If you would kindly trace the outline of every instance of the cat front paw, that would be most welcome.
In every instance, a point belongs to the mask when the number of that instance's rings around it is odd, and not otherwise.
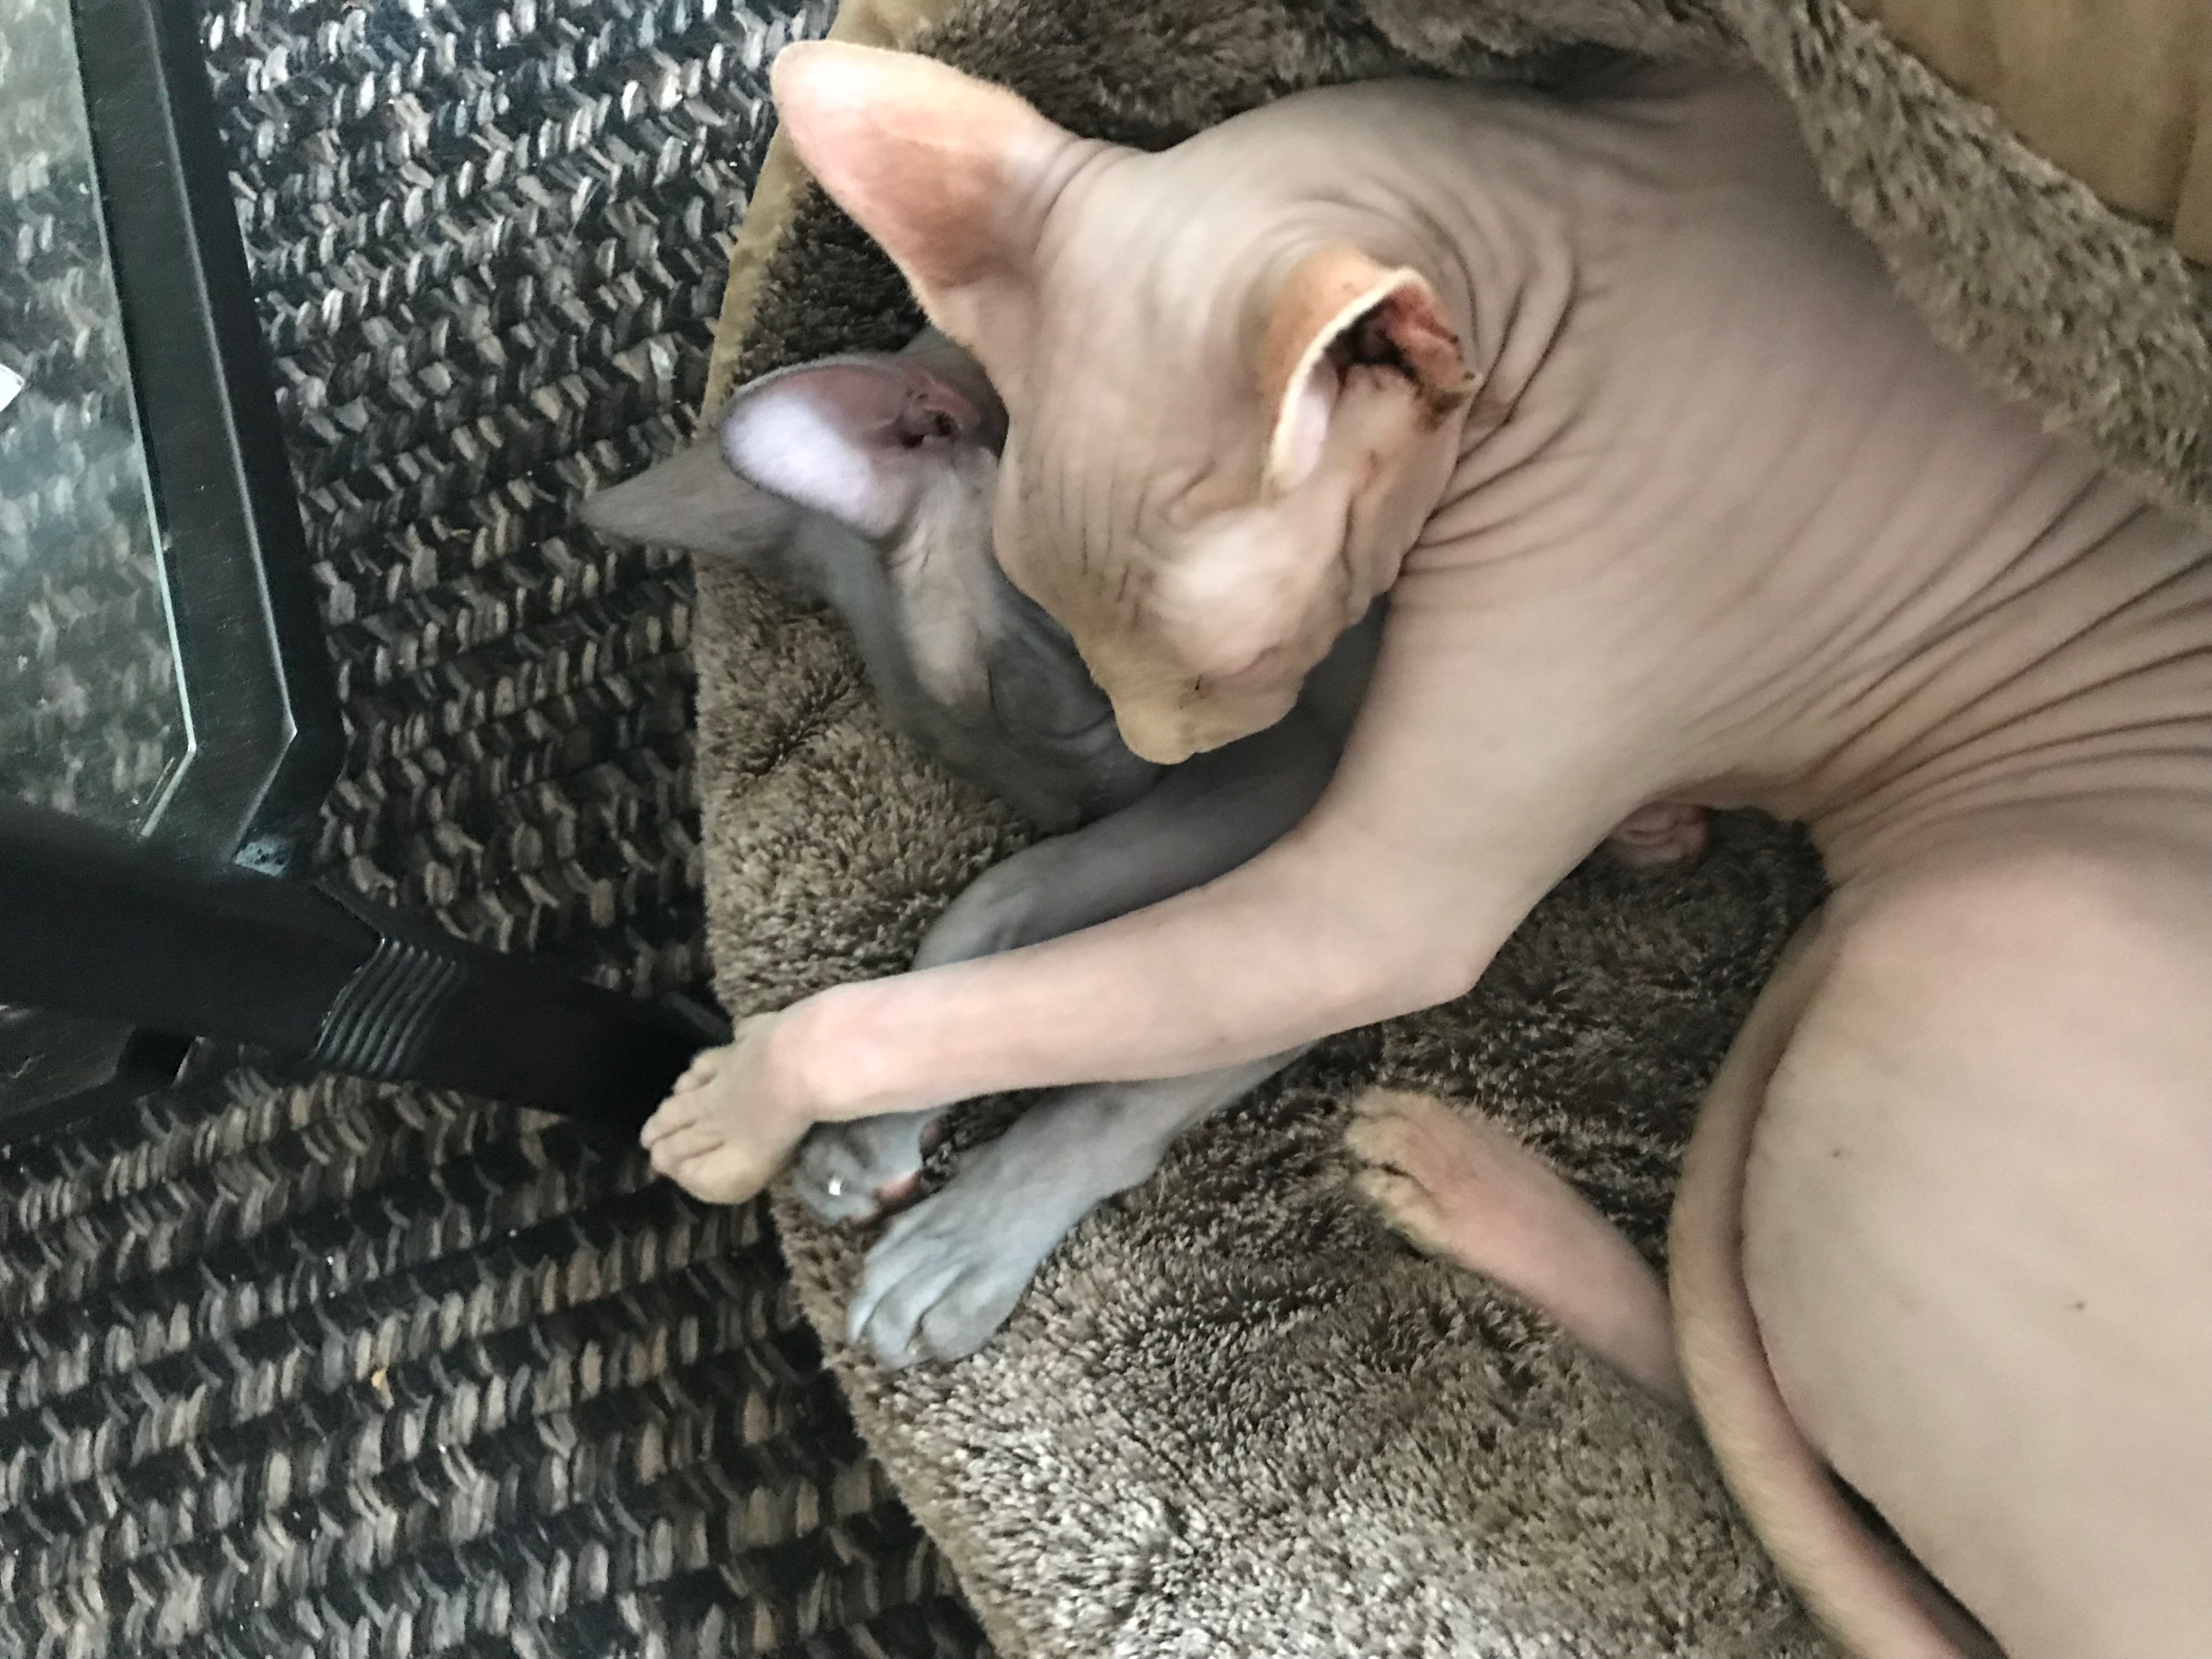
[[[810,1212],[825,1223],[866,1224],[910,1204],[919,1190],[921,1171],[941,1112],[898,1114],[816,1126],[801,1146],[793,1175],[793,1189]]]

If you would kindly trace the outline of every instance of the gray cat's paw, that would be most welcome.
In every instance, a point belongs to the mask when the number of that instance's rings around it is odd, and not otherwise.
[[[917,967],[979,958],[1023,946],[1066,930],[1059,902],[1063,857],[1055,843],[1037,844],[985,871],[952,901],[927,933],[916,957]]]
[[[909,1201],[916,1191],[931,1129],[940,1113],[919,1111],[817,1126],[802,1145],[793,1175],[793,1188],[811,1213],[827,1223],[855,1223],[872,1220]]]
[[[981,1348],[1006,1322],[1045,1257],[1081,1214],[1068,1218],[1024,1212],[1021,1196],[989,1180],[972,1180],[964,1173],[893,1221],[868,1255],[848,1320],[848,1340],[867,1347],[884,1365],[896,1370],[923,1361],[963,1358]]]

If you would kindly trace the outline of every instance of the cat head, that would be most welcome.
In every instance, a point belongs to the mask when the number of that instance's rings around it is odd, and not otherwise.
[[[1108,704],[1063,629],[1006,580],[992,552],[991,521],[1005,413],[988,381],[969,355],[931,332],[901,354],[854,354],[821,360],[764,377],[739,390],[716,423],[715,438],[589,499],[581,518],[603,533],[732,558],[771,582],[833,606],[853,630],[874,692],[895,725],[1048,830],[1064,830],[1136,799],[1158,774],[1121,744]]]
[[[772,71],[783,127],[816,179],[896,261],[933,322],[975,353],[1008,404],[1010,424],[994,526],[1005,573],[1067,629],[1135,753],[1169,763],[1267,726],[1289,710],[1306,675],[1390,584],[1450,471],[1473,380],[1447,304],[1421,272],[1281,211],[1282,191],[1259,184],[1268,159],[1225,128],[1155,156],[1077,138],[1007,91],[917,56],[827,43],[787,47]]]

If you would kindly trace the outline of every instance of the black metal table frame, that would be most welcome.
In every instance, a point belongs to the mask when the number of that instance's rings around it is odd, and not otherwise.
[[[0,1003],[54,1012],[61,1020],[108,1022],[118,1035],[111,1074],[99,1085],[0,1115],[0,1141],[46,1131],[109,1109],[172,1076],[191,1041],[208,1036],[246,1044],[283,1063],[461,1089],[634,1128],[698,1048],[727,1032],[721,1016],[683,997],[645,1002],[454,940],[433,926],[293,877],[343,755],[343,734],[191,0],[73,0],[92,141],[157,515],[191,744],[151,837],[136,838],[28,806],[0,804]]]
[[[162,530],[165,571],[180,658],[192,665],[183,689],[195,745],[163,809],[161,840],[274,871],[288,867],[342,761],[343,736],[219,131],[189,3],[175,0],[74,0],[88,112],[146,451]]]

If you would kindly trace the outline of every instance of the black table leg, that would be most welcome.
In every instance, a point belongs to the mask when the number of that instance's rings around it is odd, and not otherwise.
[[[726,1037],[726,1024],[686,999],[641,1001],[453,939],[434,926],[336,891],[231,866],[192,862],[70,817],[0,805],[0,1001],[125,1021],[151,1030],[241,1042],[310,1067],[470,1091],[628,1129],[640,1125],[698,1048]]]

